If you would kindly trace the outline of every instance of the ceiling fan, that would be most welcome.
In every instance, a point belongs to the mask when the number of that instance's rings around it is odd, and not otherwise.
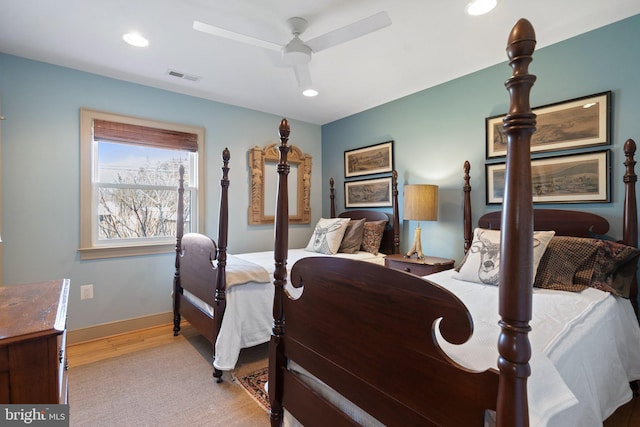
[[[312,54],[357,38],[391,25],[391,20],[387,12],[383,11],[306,41],[301,40],[300,36],[308,28],[308,23],[304,18],[298,17],[289,18],[287,22],[293,37],[288,43],[283,45],[250,36],[198,21],[193,22],[193,29],[209,34],[281,52],[283,63],[289,66],[293,67],[299,87],[304,90],[311,88],[311,78],[308,65],[311,59]]]

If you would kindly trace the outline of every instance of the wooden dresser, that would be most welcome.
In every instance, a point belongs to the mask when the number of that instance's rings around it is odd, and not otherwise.
[[[69,283],[68,278],[56,281],[0,287],[0,403],[20,404],[59,403],[67,403],[68,389],[66,350],[66,324]]]

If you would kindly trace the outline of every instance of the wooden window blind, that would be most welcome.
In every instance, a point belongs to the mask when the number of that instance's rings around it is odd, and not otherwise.
[[[193,133],[164,129],[143,126],[98,119],[93,119],[93,137],[95,141],[99,141],[122,142],[131,144],[135,144],[167,149],[176,149],[194,152],[198,152],[197,135]]]

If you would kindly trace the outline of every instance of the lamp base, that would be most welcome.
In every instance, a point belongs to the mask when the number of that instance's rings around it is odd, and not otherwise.
[[[416,254],[417,258],[420,259],[424,259],[424,255],[422,251],[421,242],[421,229],[418,224],[418,227],[415,229],[413,246],[411,248],[404,257],[410,258],[413,254]]]

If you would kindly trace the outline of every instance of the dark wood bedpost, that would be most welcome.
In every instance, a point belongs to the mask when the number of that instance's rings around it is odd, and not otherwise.
[[[217,275],[215,293],[215,305],[214,310],[215,332],[214,337],[218,336],[226,307],[226,274],[227,252],[228,228],[228,199],[229,177],[228,179],[230,153],[227,147],[222,152],[223,167],[222,165],[221,194],[219,212],[218,235],[218,241],[216,258],[217,260]],[[219,384],[222,380],[222,371],[214,368],[213,376]],[[215,339],[213,343],[213,354],[215,358]]]
[[[283,419],[282,397],[283,377],[283,371],[286,367],[286,361],[282,347],[282,338],[285,332],[285,322],[283,308],[283,300],[286,296],[284,290],[287,279],[286,269],[288,246],[288,176],[290,169],[287,158],[290,148],[287,144],[290,131],[287,119],[282,119],[279,128],[279,132],[281,143],[279,147],[280,153],[280,160],[277,167],[278,177],[277,204],[275,222],[275,237],[274,258],[275,262],[274,281],[275,291],[273,309],[273,328],[269,350],[269,371],[268,390],[270,406],[270,418],[272,426],[280,426]]]
[[[498,342],[499,355],[498,364],[500,375],[497,408],[497,426],[529,426],[527,380],[530,375],[531,346],[528,336],[532,314],[533,244],[533,214],[530,151],[531,136],[535,130],[536,116],[531,110],[529,99],[530,91],[536,78],[527,71],[536,45],[534,27],[525,19],[520,19],[513,28],[508,39],[507,53],[513,70],[512,76],[504,83],[510,95],[510,109],[504,120],[504,129],[507,136],[507,150],[505,188],[502,217],[500,282],[499,291],[499,309],[501,330]]]
[[[634,140],[628,139],[624,145],[625,160],[624,164],[626,169],[624,177],[625,189],[624,209],[623,220],[623,239],[624,243],[631,246],[638,247],[638,228],[637,207],[636,192],[635,185],[637,181],[637,176],[634,169],[636,163],[634,156],[636,149],[636,144]],[[638,291],[637,274],[632,281],[630,292],[630,300],[634,308],[637,317],[638,315],[638,300],[637,302]]]
[[[176,246],[175,269],[173,285],[173,292],[174,296],[173,301],[174,325],[173,330],[176,337],[179,333],[181,320],[179,298],[177,297],[178,293],[182,294],[182,289],[180,285],[180,265],[181,243],[183,235],[184,225],[184,203],[183,199],[184,189],[184,166],[180,164],[179,171],[179,178],[178,193],[176,227]]]
[[[465,161],[463,168],[464,171],[463,202],[464,240],[464,253],[466,254],[472,243],[473,235],[471,201],[470,196],[472,188],[470,184],[470,165],[469,161]]]
[[[330,218],[336,218],[335,199],[334,180],[331,176],[330,181]]]
[[[393,217],[393,254],[396,254],[400,253],[399,247],[400,245],[400,236],[399,238],[400,230],[399,221],[398,194],[398,175],[396,170],[392,170],[392,183]]]

